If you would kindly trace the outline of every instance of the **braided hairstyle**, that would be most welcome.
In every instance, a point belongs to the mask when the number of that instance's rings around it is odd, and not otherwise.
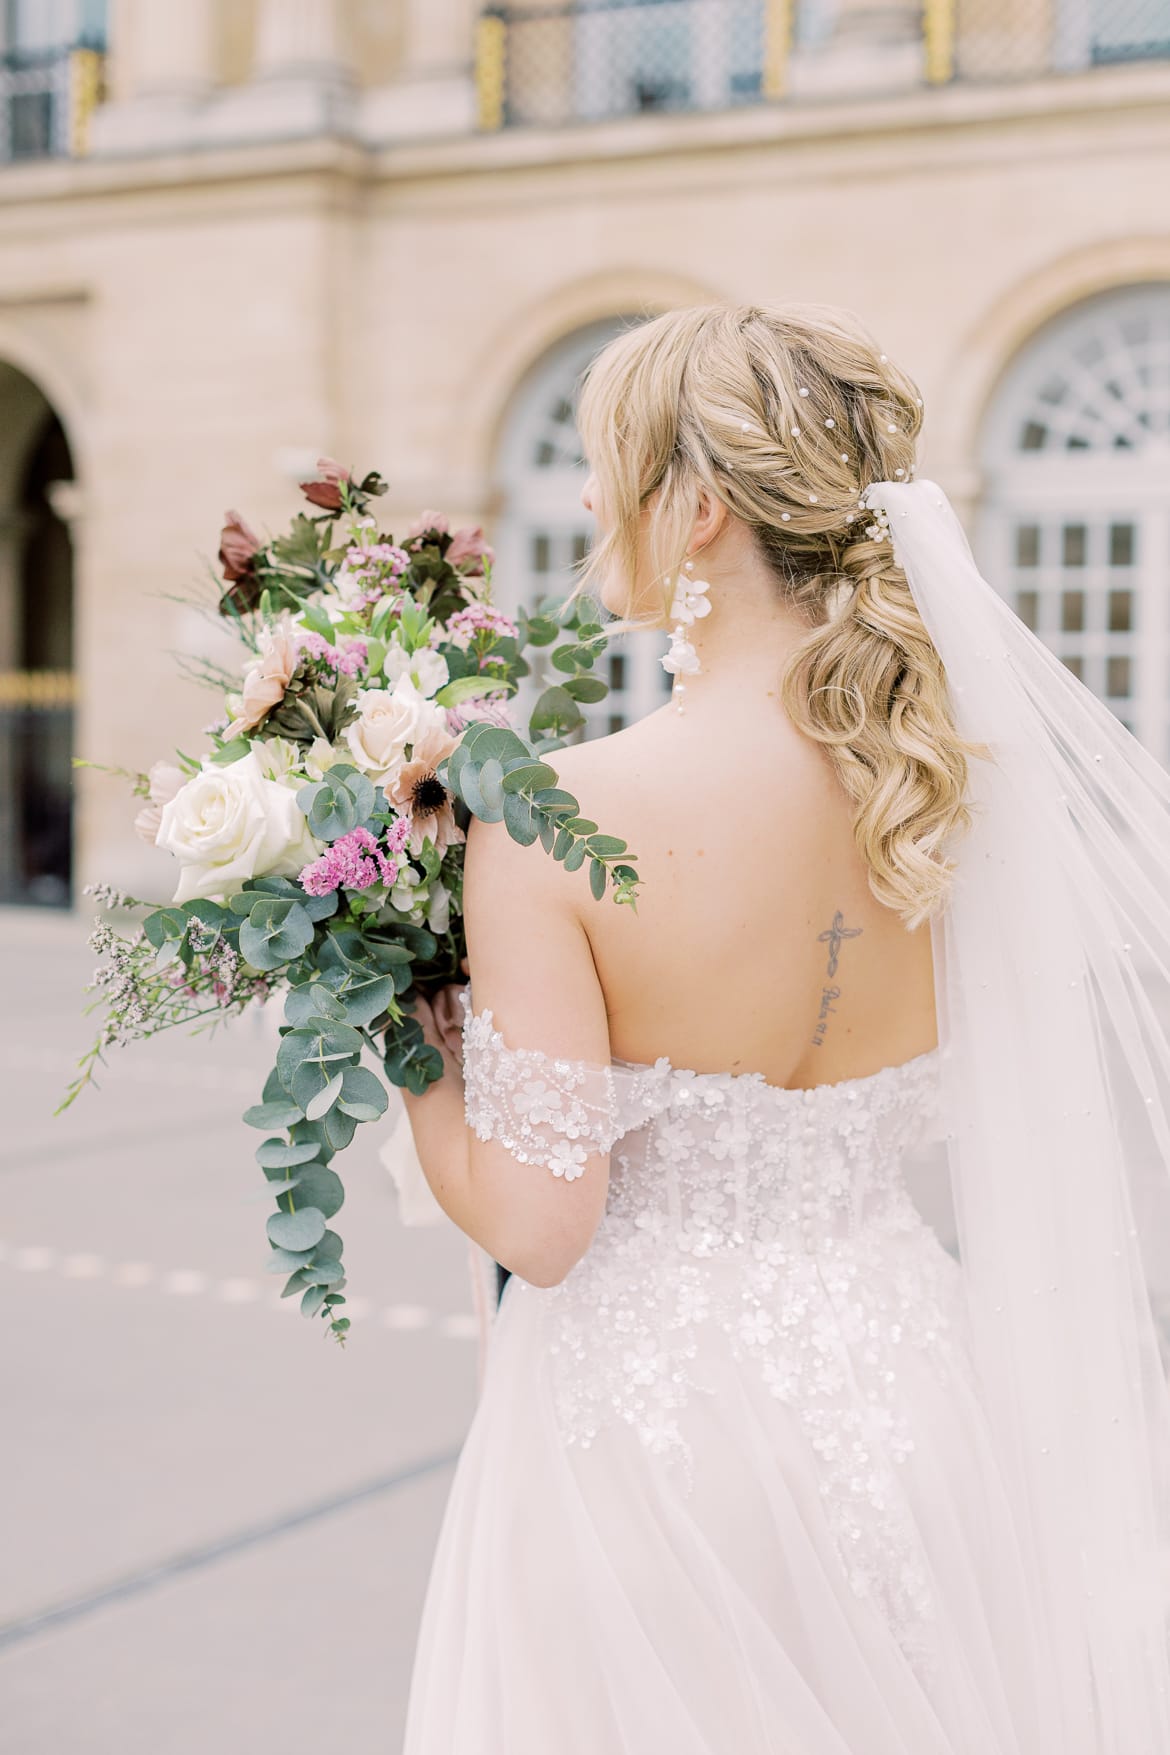
[[[923,405],[914,382],[887,358],[851,311],[815,303],[774,307],[707,305],[673,311],[623,331],[596,356],[584,375],[577,411],[579,431],[604,495],[610,529],[585,559],[574,593],[611,574],[634,581],[645,520],[655,599],[649,611],[616,626],[662,626],[695,522],[701,484],[750,529],[786,600],[809,626],[785,663],[781,699],[797,729],[826,748],[854,809],[854,830],[874,895],[914,928],[944,905],[954,867],[942,851],[952,832],[969,827],[968,758],[987,752],[959,737],[952,718],[943,665],[923,623],[882,522],[858,504],[871,481],[912,479]]]

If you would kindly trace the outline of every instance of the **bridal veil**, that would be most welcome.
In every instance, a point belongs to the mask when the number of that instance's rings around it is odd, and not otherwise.
[[[932,920],[944,1098],[950,1117],[946,1151],[978,1369],[1024,1555],[1033,1618],[1059,1706],[1052,1755],[1162,1755],[1169,1749],[1170,1417],[1156,1318],[1170,1274],[1170,775],[1042,643],[979,573],[957,514],[933,481],[872,483],[863,500],[886,511],[895,555],[946,669],[957,731],[991,750],[970,766],[974,826],[947,849],[957,868],[949,905]]]

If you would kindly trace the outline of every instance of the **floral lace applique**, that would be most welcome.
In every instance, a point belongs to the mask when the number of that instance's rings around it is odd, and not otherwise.
[[[459,995],[464,1011],[463,1042],[466,1121],[480,1140],[497,1140],[521,1163],[541,1165],[568,1182],[582,1175],[589,1155],[609,1153],[616,1141],[653,1112],[655,1092],[662,1089],[666,1061],[632,1073],[614,1066],[549,1055],[537,1049],[509,1047],[494,1024],[491,1010],[474,1012],[468,987]]]
[[[697,1074],[674,1068],[667,1076],[668,1095],[649,1125],[625,1137],[613,1152],[608,1207],[590,1249],[560,1285],[535,1291],[521,1284],[513,1294],[541,1300],[558,1422],[565,1442],[585,1448],[614,1420],[630,1425],[650,1452],[678,1471],[683,1492],[693,1491],[693,1463],[683,1415],[694,1394],[718,1394],[724,1382],[710,1338],[720,1334],[732,1358],[757,1370],[767,1391],[792,1412],[812,1452],[827,1518],[853,1590],[874,1600],[909,1656],[926,1665],[932,1608],[928,1569],[904,1505],[897,1470],[915,1448],[899,1402],[900,1360],[910,1352],[943,1380],[966,1370],[958,1267],[920,1216],[902,1179],[905,1153],[938,1131],[937,1059],[931,1054],[868,1078],[802,1091],[782,1091],[753,1074]]]

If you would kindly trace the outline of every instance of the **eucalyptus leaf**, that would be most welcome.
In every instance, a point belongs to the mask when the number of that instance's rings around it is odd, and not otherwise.
[[[389,1098],[383,1082],[369,1069],[360,1066],[344,1069],[342,1091],[338,1099],[338,1107],[358,1121],[372,1121],[378,1119],[387,1110]]]
[[[356,1119],[335,1106],[318,1124],[321,1128],[328,1148],[331,1154],[335,1154],[347,1148],[352,1141],[358,1124]]]
[[[313,939],[313,925],[304,908],[297,902],[283,898],[261,897],[253,906],[246,921],[240,927],[240,953],[252,967],[262,970],[273,970],[301,955]]]
[[[595,703],[605,698],[609,692],[609,685],[599,677],[584,675],[578,675],[567,678],[563,686],[566,692],[577,702]]]
[[[318,980],[290,988],[286,998],[284,1012],[286,1021],[296,1027],[308,1026],[312,1020],[346,1022],[345,1006],[326,982]]]
[[[312,1248],[324,1234],[326,1227],[326,1215],[314,1207],[308,1206],[291,1213],[280,1211],[269,1216],[266,1227],[268,1237],[277,1247],[296,1252]]]
[[[324,1165],[314,1164],[304,1168],[300,1174],[295,1195],[296,1208],[319,1212],[330,1218],[344,1203],[344,1187],[338,1174]],[[323,1230],[314,1241],[319,1241],[324,1234]],[[291,1247],[285,1242],[283,1247]]]
[[[307,1264],[301,1269],[305,1285],[327,1288],[341,1283],[345,1277],[345,1272],[340,1262],[328,1260],[321,1262],[314,1262]]]
[[[529,845],[536,840],[539,830],[532,806],[526,798],[516,793],[505,793],[503,803],[503,818],[510,837],[520,845]]]
[[[534,736],[542,730],[554,729],[567,732],[582,723],[582,716],[576,704],[564,688],[555,685],[543,691],[530,714],[529,727]]]
[[[538,615],[527,618],[526,631],[528,643],[538,647],[550,645],[559,637],[560,629],[556,621]]]
[[[310,1100],[305,1110],[306,1120],[316,1121],[322,1118],[332,1106],[341,1092],[343,1081],[343,1074],[339,1072]]]
[[[589,878],[591,891],[595,899],[599,900],[604,896],[607,880],[607,873],[605,865],[599,859],[593,858],[590,862]]]
[[[351,975],[339,978],[343,984],[337,987],[334,994],[335,1002],[341,1009],[346,1022],[356,1027],[368,1026],[387,1009],[395,993],[394,977],[372,971],[366,975],[355,977]]]
[[[490,755],[479,767],[477,777],[478,785],[489,820],[496,821],[502,817],[503,803],[503,771],[500,759]]]
[[[472,814],[481,820],[490,820],[487,806],[480,790],[476,768],[473,761],[468,761],[460,771],[457,782],[452,783],[454,788]]]
[[[294,1252],[278,1248],[273,1248],[264,1270],[274,1274],[280,1272],[296,1272],[304,1268],[312,1260],[314,1251],[310,1249],[299,1252]]]
[[[284,1128],[303,1118],[300,1108],[284,1097],[283,1091],[280,1099],[263,1102],[244,1111],[243,1119],[246,1125],[261,1129]]]
[[[563,860],[565,870],[576,871],[583,863],[586,856],[586,849],[584,841],[575,840]]]
[[[533,801],[541,810],[548,811],[577,813],[579,809],[578,801],[572,794],[559,788],[541,788],[533,794]]]
[[[502,786],[505,793],[516,793],[522,791],[534,792],[538,789],[555,787],[557,776],[555,770],[543,763],[528,762],[511,768],[502,778]]]
[[[275,1137],[264,1141],[255,1153],[256,1160],[264,1168],[288,1168],[303,1164],[317,1158],[319,1148],[312,1142],[290,1143]]]

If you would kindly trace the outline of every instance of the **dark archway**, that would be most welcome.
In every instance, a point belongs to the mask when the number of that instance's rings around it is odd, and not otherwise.
[[[15,367],[0,365],[0,904],[68,907],[72,899],[73,789],[71,764],[75,689],[72,538],[66,521],[68,486],[74,479],[73,457],[61,422],[39,388]]]

